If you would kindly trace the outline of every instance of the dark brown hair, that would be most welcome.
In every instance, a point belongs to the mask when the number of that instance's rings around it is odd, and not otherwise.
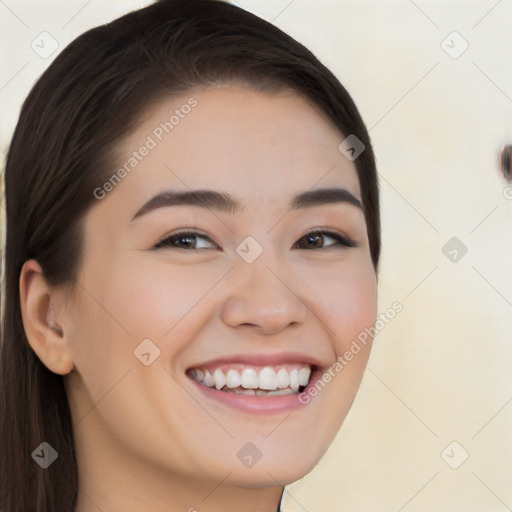
[[[237,7],[218,0],[163,0],[88,31],[77,38],[62,51],[39,79],[24,102],[8,153],[5,172],[6,219],[5,286],[0,362],[0,512],[69,512],[74,510],[78,491],[78,468],[75,455],[72,422],[62,376],[52,373],[41,362],[28,344],[21,317],[19,282],[21,268],[26,260],[34,258],[39,262],[49,285],[64,285],[72,289],[82,255],[82,220],[96,200],[93,191],[104,183],[116,165],[116,151],[121,141],[136,127],[141,114],[148,105],[175,94],[219,84],[237,83],[257,90],[270,92],[291,89],[304,96],[346,136],[354,134],[367,148],[354,162],[358,174],[373,264],[377,273],[380,248],[380,222],[378,181],[373,152],[366,128],[351,97],[333,74],[305,47],[271,24]],[[58,453],[58,459],[46,469],[41,468],[30,455],[43,442],[48,442]]]

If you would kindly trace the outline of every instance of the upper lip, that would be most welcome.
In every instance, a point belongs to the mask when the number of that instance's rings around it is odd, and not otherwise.
[[[283,364],[298,363],[307,364],[313,367],[319,367],[323,366],[322,362],[313,356],[296,352],[282,352],[278,353],[271,353],[237,354],[201,362],[193,365],[188,369],[197,368],[214,368],[221,365],[237,363],[248,365],[261,366],[277,366]]]

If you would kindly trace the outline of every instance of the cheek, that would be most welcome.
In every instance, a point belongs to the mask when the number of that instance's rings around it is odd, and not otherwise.
[[[374,324],[377,314],[377,284],[373,266],[367,262],[362,261],[338,271],[330,271],[328,276],[323,276],[315,282],[323,282],[323,293],[319,293],[318,287],[307,296],[314,298],[314,303],[310,306],[313,311],[317,312],[323,322],[329,336],[336,354],[343,353],[350,345],[353,340],[368,327]]]
[[[114,350],[127,352],[129,358],[134,359],[133,351],[145,339],[151,339],[161,351],[161,357],[157,364],[162,364],[164,360],[173,363],[204,326],[205,321],[211,313],[212,298],[215,287],[230,268],[227,265],[180,265],[166,261],[166,254],[149,255],[134,254],[124,259],[122,263],[110,272],[98,286],[101,286],[103,301],[108,307],[112,314],[126,329],[130,334],[118,330],[116,337],[108,342],[116,345]]]
[[[317,312],[323,323],[332,348],[332,364],[323,374],[316,388],[306,400],[314,399],[311,404],[311,411],[321,416],[324,420],[318,430],[320,443],[324,442],[319,449],[326,449],[325,439],[331,440],[340,427],[353,402],[362,379],[371,349],[371,340],[364,330],[374,325],[377,315],[377,282],[373,266],[370,260],[360,260],[337,272],[329,271],[330,280],[323,279],[325,292],[321,294],[316,291],[309,296],[316,298],[316,302],[310,306],[313,311]]]
[[[212,313],[212,299],[223,286],[222,279],[229,269],[229,265],[209,264],[180,266],[166,262],[163,254],[150,259],[146,256],[128,259],[100,277],[96,276],[97,293],[106,310],[131,334],[117,328],[111,342],[118,345],[115,350],[125,349],[128,343],[130,355],[136,347],[145,337],[151,339],[165,351],[171,349],[175,356],[184,349],[202,327],[205,320],[204,316]],[[369,258],[355,259],[337,268],[326,266],[321,270],[300,268],[296,281],[291,283],[313,314],[323,322],[326,336],[330,338],[332,347],[336,354],[342,354],[356,337],[368,327],[374,324],[377,313],[377,288],[374,270]],[[171,347],[168,342],[171,337],[173,342]]]
[[[210,311],[212,298],[215,294],[215,286],[222,287],[221,279],[229,271],[230,265],[209,264],[180,266],[175,263],[166,262],[164,253],[152,255],[134,253],[109,267],[99,266],[83,278],[88,292],[83,294],[83,309],[80,313],[80,331],[77,336],[82,339],[84,332],[88,333],[88,346],[97,345],[96,354],[101,354],[106,361],[115,355],[118,360],[133,357],[133,350],[143,339],[162,340],[163,346],[171,331],[180,332],[186,329],[187,335],[173,336],[173,351],[177,352],[184,348],[184,343],[194,337],[195,328],[193,320],[201,312]],[[375,274],[369,258],[355,259],[340,266],[327,265],[319,271],[318,266],[299,269],[295,283],[291,283],[313,314],[320,319],[336,353],[342,353],[356,336],[375,322],[377,311],[377,290]]]
[[[158,340],[172,325],[183,312],[181,304],[186,303],[186,292],[184,288],[176,292],[161,276],[142,269],[140,265],[128,264],[127,259],[115,258],[115,264],[111,262],[100,264],[98,259],[90,258],[80,277],[80,293],[72,314],[73,318],[69,331],[75,364],[83,378],[93,399],[104,392],[104,387],[110,384],[111,380],[121,375],[128,369],[139,364],[134,355],[134,350],[146,338]]]

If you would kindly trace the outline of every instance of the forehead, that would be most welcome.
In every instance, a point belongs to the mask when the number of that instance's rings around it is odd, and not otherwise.
[[[178,189],[197,188],[223,190],[261,207],[271,207],[275,202],[312,188],[343,187],[360,198],[359,184],[354,164],[340,153],[338,146],[344,137],[311,102],[293,92],[265,93],[237,86],[229,86],[187,93],[163,100],[145,113],[136,129],[120,146],[118,166],[124,166],[128,172],[111,196],[119,196],[122,189],[127,197],[136,198],[140,202],[165,188]]]

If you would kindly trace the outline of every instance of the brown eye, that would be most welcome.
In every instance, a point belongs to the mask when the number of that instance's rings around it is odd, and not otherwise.
[[[208,249],[211,247],[204,247],[204,243],[198,242],[198,239],[210,241],[214,248],[219,248],[208,236],[192,231],[188,231],[186,232],[180,232],[171,234],[153,246],[153,249],[167,248],[172,249],[198,250],[203,249]]]
[[[327,231],[313,231],[303,236],[297,243],[299,249],[319,249],[332,246],[355,247],[358,245],[351,240],[343,236],[333,232]],[[325,246],[324,240],[325,238],[334,240],[338,243],[330,243]],[[301,241],[304,241],[301,247]]]

